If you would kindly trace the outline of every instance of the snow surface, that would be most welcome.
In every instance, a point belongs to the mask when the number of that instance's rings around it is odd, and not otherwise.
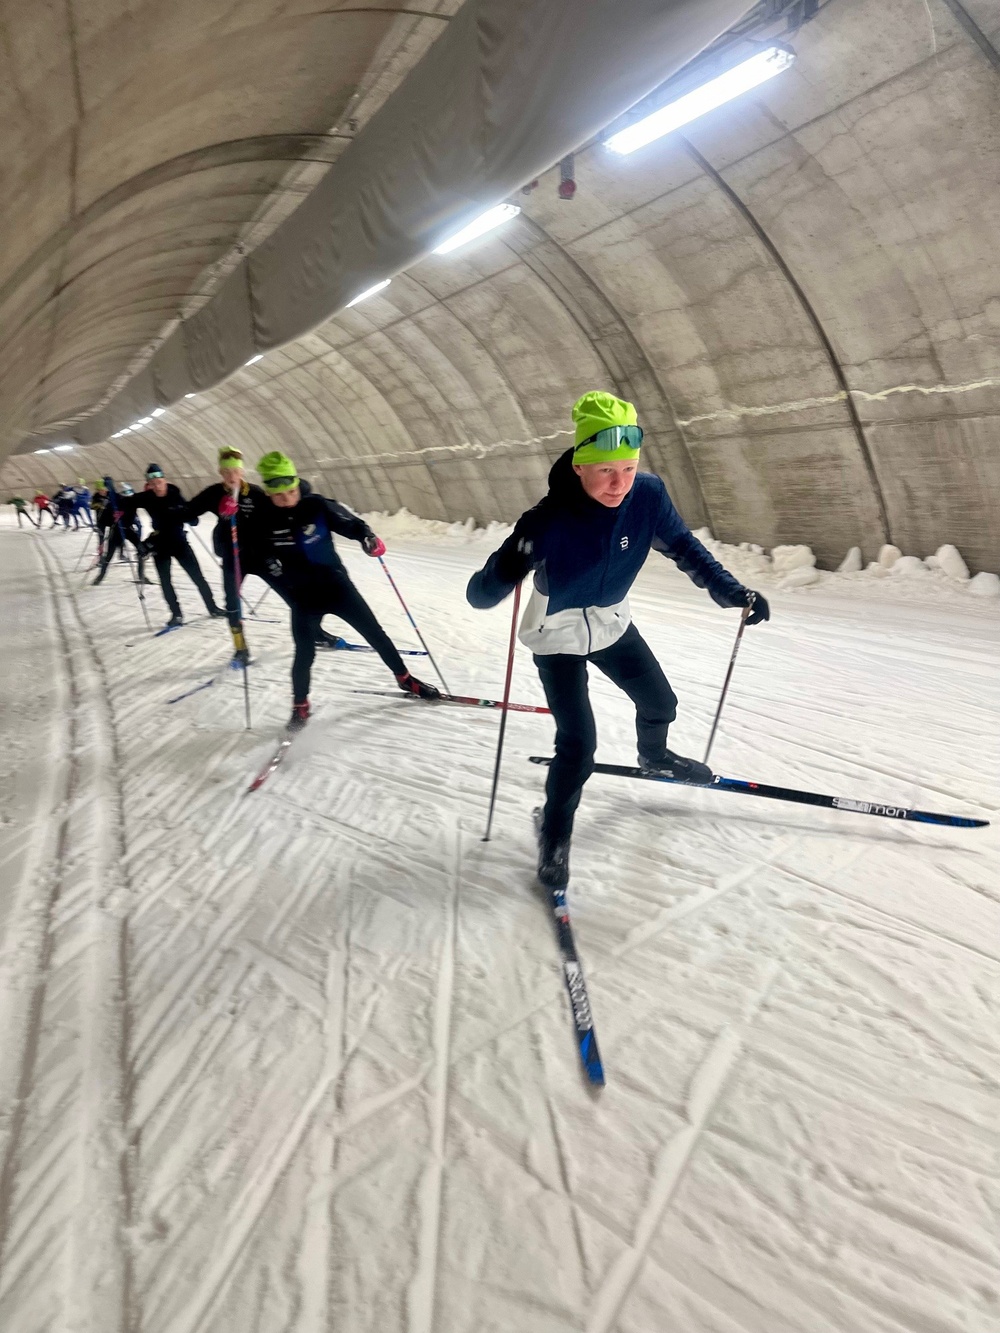
[[[609,1083],[593,1095],[580,1078],[549,911],[532,885],[531,813],[543,776],[525,757],[551,748],[548,718],[512,714],[493,841],[481,843],[498,715],[351,693],[393,686],[377,659],[343,653],[317,656],[313,721],[261,793],[243,795],[287,717],[290,639],[274,595],[260,609],[283,623],[251,625],[254,732],[246,733],[238,676],[173,707],[163,701],[212,675],[229,656],[226,627],[208,621],[150,640],[122,565],[96,590],[71,573],[85,534],[19,532],[0,525],[0,614],[5,631],[0,719],[0,1329],[10,1333],[369,1333],[996,1333],[1000,1323],[1000,838],[996,828],[958,831],[595,776],[580,807],[570,900]],[[915,578],[823,573],[813,586],[785,589],[761,551],[729,550],[728,563],[771,599],[773,621],[746,633],[712,760],[722,773],[997,820],[1000,779],[997,607],[933,570]],[[500,693],[511,610],[475,613],[463,601],[466,578],[501,536],[403,518],[379,520],[392,572],[456,692]],[[682,700],[672,744],[701,754],[737,622],[656,556],[636,583],[632,610]],[[629,703],[594,672],[601,759],[634,761]],[[401,646],[416,643],[378,564],[341,543],[353,577]],[[519,649],[513,697],[542,701],[532,663]],[[181,602],[195,616],[199,599],[179,572]],[[156,588],[147,597],[158,624],[166,617]]]

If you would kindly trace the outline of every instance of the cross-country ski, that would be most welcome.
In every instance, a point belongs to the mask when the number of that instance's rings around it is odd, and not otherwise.
[[[714,775],[709,782],[698,782],[644,770],[640,767],[595,763],[592,770],[597,774],[694,787],[796,803],[853,813],[960,828],[986,827],[990,821],[971,817],[925,811],[900,805],[826,795],[819,793]],[[531,763],[548,766],[552,763],[552,757],[530,756]]]

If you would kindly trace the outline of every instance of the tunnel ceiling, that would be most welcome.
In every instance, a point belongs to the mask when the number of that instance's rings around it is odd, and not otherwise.
[[[665,477],[686,518],[728,540],[810,543],[828,566],[858,543],[871,558],[886,538],[919,556],[953,540],[973,568],[1000,569],[1000,285],[995,220],[1000,214],[1000,10],[993,0],[828,0],[793,38],[797,63],[767,86],[623,160],[595,142],[575,155],[576,198],[559,199],[557,169],[518,199],[519,219],[462,252],[420,261],[379,295],[119,440],[81,450],[93,475],[108,469],[134,482],[155,457],[188,489],[211,479],[218,445],[238,441],[252,457],[277,446],[293,454],[304,473],[360,510],[409,510],[433,518],[511,519],[541,495],[549,462],[568,444],[568,407],[577,394],[600,384],[634,399],[647,430],[647,461]],[[6,484],[58,480],[68,460],[28,455],[8,463]]]
[[[442,29],[460,0],[423,0],[410,8],[371,0],[330,0],[322,6],[303,0],[170,0],[68,0],[64,6],[14,0],[0,9],[0,116],[3,150],[0,226],[5,241],[0,256],[0,401],[7,440],[77,417],[100,404],[178,317],[189,314],[242,249],[254,248],[297,205]]]

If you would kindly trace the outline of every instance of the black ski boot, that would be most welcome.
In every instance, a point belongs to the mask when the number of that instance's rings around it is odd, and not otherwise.
[[[231,660],[231,666],[235,669],[244,669],[251,664],[249,648],[245,647],[237,648]]]
[[[396,677],[400,689],[404,692],[425,700],[437,700],[441,698],[441,692],[433,685],[420,681],[408,671]]]
[[[207,608],[209,616],[212,618],[226,618],[227,613],[224,609],[213,603],[211,607]]]
[[[332,650],[341,650],[346,648],[347,642],[341,637],[330,634],[320,627],[316,629],[315,641],[317,647]]]
[[[304,728],[308,721],[310,716],[310,704],[308,699],[302,702],[298,702],[294,703],[292,713],[286,728],[290,732],[295,732]]]
[[[570,876],[569,857],[571,839],[569,835],[559,840],[547,836],[542,826],[543,813],[541,809],[536,809],[533,814],[539,850],[537,876],[540,883],[547,888],[564,888],[568,885]]]
[[[165,628],[170,630],[182,627],[184,623],[183,618],[181,614],[173,614],[170,618],[165,627]]]
[[[639,755],[639,767],[643,773],[654,774],[684,782],[696,784],[710,784],[713,780],[713,773],[707,765],[696,760],[681,756],[667,749],[663,757],[652,759]]]
[[[107,565],[103,564],[95,578],[92,581],[92,586],[98,586],[104,579],[107,572]]]

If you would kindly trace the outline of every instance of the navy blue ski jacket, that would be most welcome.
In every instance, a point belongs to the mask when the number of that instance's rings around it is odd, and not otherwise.
[[[518,636],[536,654],[570,653],[582,656],[609,646],[624,633],[631,621],[627,596],[651,548],[669,557],[721,607],[741,607],[747,604],[748,590],[716,561],[679,516],[659,476],[639,472],[629,493],[616,509],[605,506],[587,496],[572,466],[572,448],[556,461],[549,473],[549,494],[519,518],[512,534],[469,581],[466,597],[475,608],[489,608],[501,602],[532,569],[535,587]]]

